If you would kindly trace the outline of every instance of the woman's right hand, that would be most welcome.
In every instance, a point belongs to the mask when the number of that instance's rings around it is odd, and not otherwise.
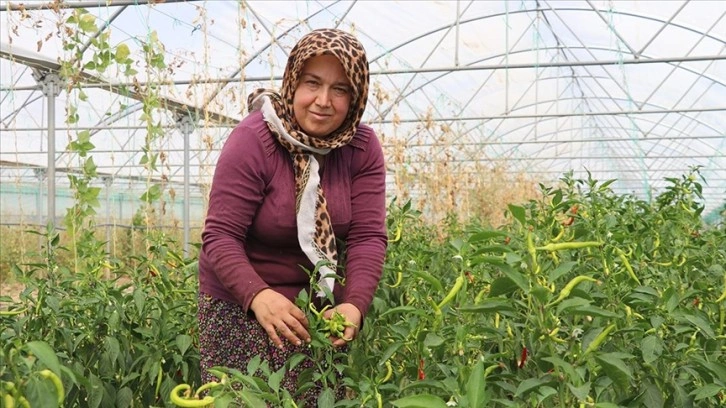
[[[282,336],[295,345],[300,345],[304,342],[310,342],[310,336],[308,332],[308,321],[303,311],[284,296],[274,290],[267,288],[259,292],[253,299],[250,305],[250,309],[254,312],[256,318],[259,323],[265,330],[272,341],[278,348],[283,349],[283,344],[280,336]]]

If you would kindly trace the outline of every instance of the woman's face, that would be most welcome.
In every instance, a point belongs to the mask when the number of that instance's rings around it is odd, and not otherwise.
[[[304,65],[294,94],[293,103],[294,116],[298,124],[307,135],[318,138],[325,138],[342,125],[348,113],[352,97],[352,88],[341,64],[337,58],[331,55],[320,55],[307,60]]]

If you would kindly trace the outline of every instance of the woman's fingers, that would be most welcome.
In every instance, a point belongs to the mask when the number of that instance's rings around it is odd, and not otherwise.
[[[268,336],[273,343],[277,348],[282,349],[284,348],[281,340],[277,334],[277,331],[274,325],[270,324],[265,324],[267,325],[262,325],[268,335]]]
[[[290,318],[286,320],[286,325],[296,337],[294,337],[298,340],[303,340],[306,342],[311,342],[310,336],[307,330],[307,319],[304,319],[304,313],[303,316],[303,321],[296,317],[296,312],[295,314],[293,310],[290,314]],[[301,314],[303,312],[296,308],[296,310]],[[300,344],[302,343],[294,342],[294,344]]]
[[[282,339],[286,339],[293,344],[297,345],[301,345],[303,339],[310,342],[310,337],[307,329],[308,323],[303,312],[296,306],[281,294],[269,289],[265,289],[258,294],[253,300],[251,307],[257,320],[265,330],[274,345],[279,348],[284,348]]]
[[[304,312],[299,308],[293,305],[293,307],[291,311],[291,315],[302,325],[306,332],[305,332],[307,335],[307,330],[309,327],[309,323],[307,318]]]

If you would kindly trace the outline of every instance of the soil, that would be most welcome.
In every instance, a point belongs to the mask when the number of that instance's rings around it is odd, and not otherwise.
[[[0,296],[9,296],[16,301],[19,300],[19,296],[24,288],[22,284],[15,282],[2,282],[0,285]],[[0,305],[2,304],[0,301]]]

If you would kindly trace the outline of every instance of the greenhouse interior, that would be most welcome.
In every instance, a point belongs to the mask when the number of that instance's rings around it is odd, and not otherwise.
[[[593,266],[589,257],[545,250],[549,234],[567,237],[569,223],[592,222],[591,231],[577,230],[569,240],[600,243],[602,263],[594,273],[622,270],[641,285],[638,300],[627,304],[627,322],[646,316],[650,325],[634,338],[615,322],[617,310],[603,304],[602,276],[569,287],[586,306],[556,301],[558,313],[583,308],[560,321],[593,345],[598,334],[621,341],[620,353],[634,353],[625,346],[635,340],[649,352],[638,356],[647,367],[614,350],[577,364],[552,351],[578,336],[559,338],[538,362],[539,373],[523,374],[528,349],[532,360],[538,343],[513,316],[524,303],[488,303],[472,296],[468,310],[484,314],[486,330],[469,339],[453,327],[470,325],[454,319],[451,304],[436,310],[448,322],[409,334],[429,348],[415,352],[407,340],[384,340],[376,350],[357,349],[355,356],[386,356],[371,363],[369,379],[347,391],[355,403],[334,406],[496,406],[722,406],[726,401],[726,367],[723,357],[726,280],[723,270],[726,208],[726,2],[698,0],[650,1],[555,0],[329,1],[94,0],[4,1],[0,1],[0,200],[1,229],[0,283],[10,292],[36,268],[82,270],[80,259],[101,259],[92,270],[108,278],[123,265],[146,270],[193,264],[199,250],[215,168],[228,135],[249,113],[247,96],[257,88],[279,89],[291,49],[303,35],[317,28],[336,28],[356,36],[365,49],[370,71],[368,102],[361,121],[375,131],[385,158],[389,237],[389,255],[382,281],[398,271],[408,289],[427,284],[405,268],[427,258],[398,260],[407,234],[421,238],[413,219],[436,226],[429,242],[445,239],[442,231],[474,221],[489,231],[451,244],[461,253],[473,254],[471,268],[521,264],[538,270],[550,261],[555,272],[541,286],[562,289],[561,280],[580,271],[567,262]],[[56,361],[68,357],[46,335],[53,355],[33,341],[29,350],[64,381],[67,406],[165,406],[161,395],[177,394],[177,384],[201,385],[183,354],[135,364],[140,378],[112,384],[109,374],[91,373]],[[49,406],[65,406],[42,396],[53,389],[26,364],[21,371],[0,369],[0,382],[18,385],[0,394]],[[704,307],[675,317],[658,312],[657,318],[633,310],[675,291],[634,278],[655,265],[669,270],[662,280],[688,286],[681,298],[662,301],[669,313],[684,303]],[[525,272],[498,277],[492,269],[487,286],[473,295],[536,293]],[[490,265],[485,249],[473,249],[513,225],[520,225],[521,241],[510,231],[506,239],[528,247],[516,260],[508,250]],[[498,345],[516,355],[514,367],[469,350],[500,333],[500,318],[510,328]],[[671,372],[680,358],[658,365],[667,354],[691,351],[704,362],[681,376]],[[437,350],[452,346],[470,362],[434,367]],[[155,259],[169,237],[173,238],[174,263],[140,268]],[[539,230],[536,223],[550,210],[553,220],[570,219]],[[402,310],[425,307],[433,302],[410,298]],[[432,286],[445,291],[456,277],[438,279]],[[118,354],[118,341],[101,339],[104,348]],[[32,291],[17,289],[12,301],[21,303]],[[9,364],[20,357],[6,349],[0,355]],[[617,240],[628,249],[601,244],[607,239]],[[607,213],[596,226],[595,207]],[[549,380],[553,369],[560,375],[560,386]],[[694,226],[677,237],[681,223]],[[385,375],[387,361],[393,361],[393,374]],[[86,391],[93,382],[106,391]],[[470,288],[482,283],[467,275]],[[668,339],[684,337],[672,349]],[[423,380],[414,387],[406,375]]]

